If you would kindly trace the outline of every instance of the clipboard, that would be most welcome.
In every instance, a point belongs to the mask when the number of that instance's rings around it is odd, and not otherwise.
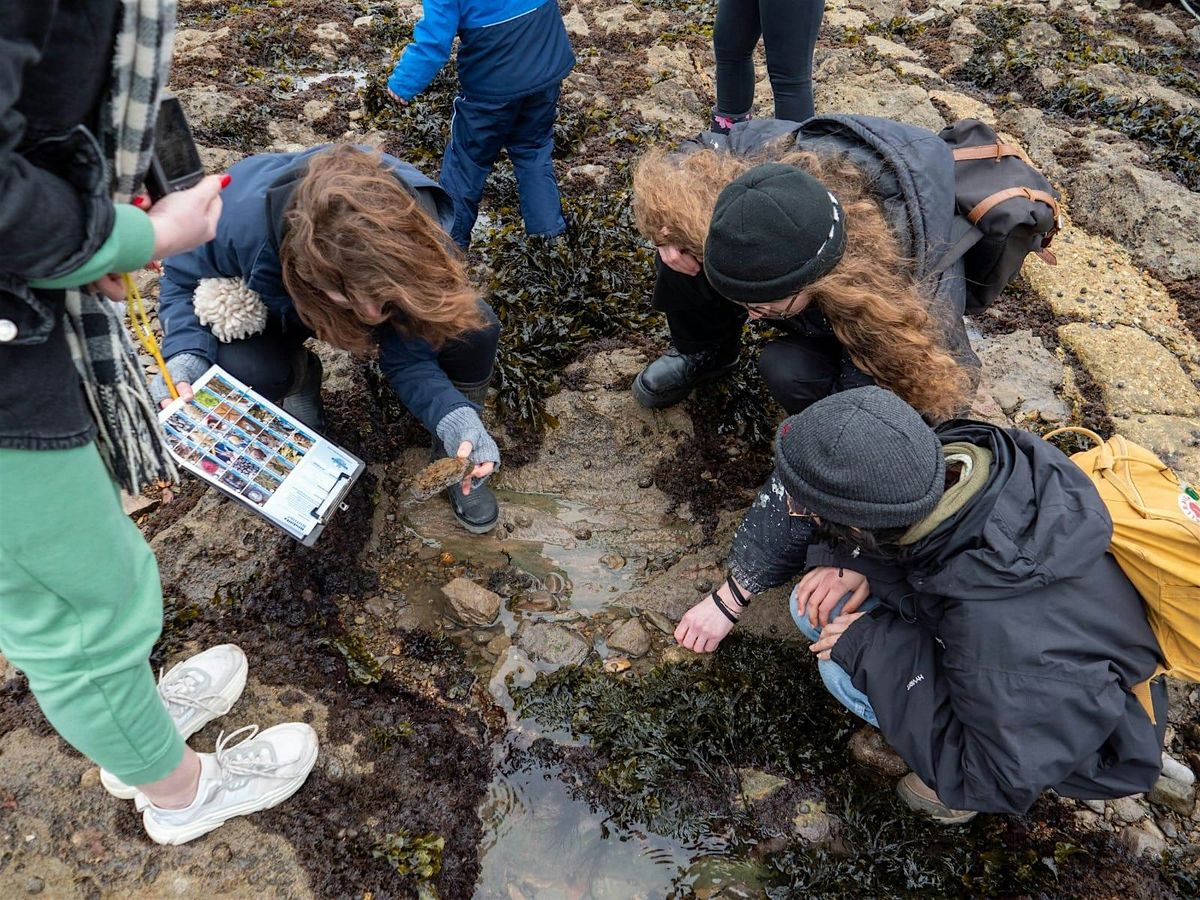
[[[176,399],[158,414],[168,448],[178,465],[247,507],[305,546],[313,546],[333,515],[344,506],[344,499],[365,468],[363,461],[322,436],[218,367],[214,366],[192,384],[193,400]]]

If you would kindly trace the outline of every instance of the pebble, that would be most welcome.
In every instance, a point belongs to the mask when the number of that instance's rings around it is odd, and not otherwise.
[[[449,567],[454,565],[456,561],[454,555],[448,552],[443,552],[439,558],[439,564],[444,567]]]
[[[90,767],[81,774],[79,783],[81,788],[90,789],[100,784],[100,770],[96,767]]]
[[[39,877],[31,877],[25,881],[25,889],[28,894],[39,894],[44,890],[45,884],[43,880]]]
[[[617,570],[623,567],[626,563],[626,559],[620,555],[615,553],[609,553],[600,558],[601,564],[612,570]]]
[[[855,732],[849,743],[849,751],[852,758],[860,764],[873,769],[889,777],[898,778],[906,774],[910,770],[905,761],[888,745],[879,731],[867,725]]]
[[[213,848],[211,852],[211,857],[213,861],[221,864],[228,863],[232,858],[233,854],[231,848],[225,843],[218,843]]]
[[[1136,822],[1147,815],[1148,811],[1139,801],[1140,795],[1118,798],[1108,802],[1115,816],[1120,822],[1131,823]]]
[[[521,511],[516,514],[515,519],[515,524],[519,527],[529,527],[532,525],[533,521],[531,514],[525,511]]]
[[[1163,776],[1157,780],[1148,795],[1148,800],[1153,803],[1165,806],[1185,816],[1190,815],[1195,807],[1195,790],[1194,786]]]
[[[713,582],[708,579],[699,579],[693,584],[694,590],[698,593],[705,594],[713,590]]]
[[[593,533],[588,527],[581,527],[575,530],[574,535],[577,540],[586,541],[591,539]]]
[[[1164,752],[1162,756],[1162,775],[1187,785],[1191,785],[1195,783],[1196,779],[1193,771],[1181,762]]]
[[[667,616],[660,612],[655,610],[646,610],[642,612],[642,616],[651,625],[658,630],[667,635],[673,635],[676,625]]]
[[[638,487],[644,489],[650,488],[654,483],[653,477],[649,475],[645,475],[640,478],[638,482]]]

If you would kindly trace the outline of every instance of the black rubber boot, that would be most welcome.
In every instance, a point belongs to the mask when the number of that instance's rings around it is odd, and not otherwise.
[[[665,408],[676,404],[686,398],[697,385],[725,375],[736,366],[739,347],[735,344],[724,348],[688,354],[682,354],[673,346],[663,355],[646,366],[633,383],[632,392],[639,403],[644,407],[654,409]]]
[[[287,413],[315,430],[320,431],[324,429],[323,403],[321,392],[323,369],[320,359],[310,350],[300,346],[293,360],[293,386],[287,395],[282,398],[279,405]]]
[[[484,534],[495,528],[499,517],[498,503],[488,484],[484,483],[472,487],[470,494],[463,496],[461,484],[455,484],[446,489],[445,493],[456,519],[463,528],[472,534]],[[485,404],[490,378],[485,381],[475,385],[453,383],[468,400],[482,409]],[[433,439],[433,457],[441,457],[446,451],[436,434]],[[452,453],[458,448],[450,448],[448,452]]]

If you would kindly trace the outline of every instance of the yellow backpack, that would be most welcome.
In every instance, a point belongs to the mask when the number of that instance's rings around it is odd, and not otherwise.
[[[1109,549],[1144,600],[1148,619],[1165,659],[1157,673],[1188,681],[1200,681],[1200,491],[1182,482],[1154,453],[1118,435],[1106,441],[1090,430],[1068,426],[1048,433],[1046,439],[1065,433],[1083,434],[1098,446],[1069,457],[1092,479],[1113,520],[1113,538]],[[1154,720],[1147,682],[1134,690]]]

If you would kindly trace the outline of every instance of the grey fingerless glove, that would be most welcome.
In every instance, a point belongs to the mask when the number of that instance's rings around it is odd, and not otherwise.
[[[185,382],[190,384],[200,377],[210,368],[211,364],[208,360],[196,354],[185,352],[176,355],[167,360],[167,369],[176,384]],[[162,401],[171,399],[170,394],[163,377],[161,373],[153,378],[149,385],[149,392],[156,405],[161,405]]]
[[[498,469],[500,462],[499,448],[486,430],[476,411],[468,406],[461,406],[446,414],[437,424],[436,432],[448,455],[455,455],[458,447],[463,441],[470,442],[473,448],[469,458],[474,465],[492,461]]]

